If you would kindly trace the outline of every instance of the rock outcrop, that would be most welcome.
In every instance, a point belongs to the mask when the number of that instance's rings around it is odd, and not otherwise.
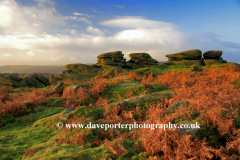
[[[52,91],[52,92],[49,93],[50,95],[55,93],[59,94],[63,94],[62,93],[64,89],[65,85],[63,82],[59,82]]]
[[[15,88],[20,87],[25,87],[27,86],[26,82],[27,81],[23,79],[16,76],[12,76],[12,75],[10,76],[5,76],[5,78],[1,78],[0,76],[0,83],[4,85],[10,86]]]
[[[134,69],[138,66],[145,67],[143,66],[150,65],[157,65],[158,61],[154,59],[147,53],[131,53],[130,55],[129,53],[129,57],[132,58],[127,62],[127,66],[130,66],[131,68],[131,64],[135,64]]]
[[[26,81],[27,85],[32,87],[41,88],[45,87],[46,86],[33,77],[29,75],[27,76],[25,76],[24,80]]]
[[[205,52],[203,55],[204,58],[202,58],[202,53],[200,50],[196,49],[192,50],[190,50],[177,53],[173,54],[167,54],[166,57],[168,57],[168,62],[171,62],[172,64],[181,65],[190,65],[188,66],[195,65],[210,65],[218,63],[226,63],[228,62],[221,57],[222,53],[222,51],[214,50]]]
[[[46,86],[50,85],[49,80],[49,78],[47,78],[41,75],[37,75],[36,73],[31,73],[31,76],[36,79],[40,82]]]
[[[68,74],[94,74],[98,72],[100,70],[95,67],[84,64],[78,63],[76,64],[68,64],[64,66],[69,70],[65,70],[61,72],[63,73]]]
[[[221,58],[222,52],[223,51],[216,50],[212,50],[210,51],[206,51],[203,55],[204,59],[203,60],[203,65],[209,65],[223,63],[227,63],[227,61],[225,60],[223,60],[222,56]]]
[[[124,58],[124,54],[122,54],[122,51],[112,51],[114,52],[110,52],[104,53],[98,56],[97,57],[98,60],[96,61],[99,63],[93,64],[94,67],[105,68],[112,66],[119,67],[121,68],[125,66],[126,62],[126,59]]]
[[[37,73],[33,73],[30,75],[22,75],[18,77],[13,75],[6,75],[5,78],[0,78],[0,84],[7,86],[10,86],[15,88],[20,87],[31,87],[42,88],[46,86],[50,85],[48,78],[47,78],[43,76],[35,74]]]
[[[165,56],[169,58],[169,61],[174,61],[189,60],[200,60],[202,57],[202,52],[200,50],[196,49],[192,50],[190,50],[177,53],[173,54],[168,54]]]
[[[203,71],[203,69],[198,67],[199,66],[193,65],[191,66],[190,67],[190,71]]]
[[[221,57],[222,53],[222,51],[214,50],[210,51],[206,51],[203,55],[204,59],[219,59]]]
[[[104,71],[100,72],[100,77],[103,77],[108,78],[110,76],[114,77],[115,76],[120,73],[123,72],[123,69],[115,67],[109,67],[111,68],[106,68]]]
[[[173,54],[167,54],[166,57],[168,57],[168,61],[170,61],[174,64],[181,65],[194,65],[192,64],[201,65],[202,63],[202,59],[201,61],[202,56],[202,52],[199,50],[197,49],[193,49],[195,50],[191,50],[180,52]]]

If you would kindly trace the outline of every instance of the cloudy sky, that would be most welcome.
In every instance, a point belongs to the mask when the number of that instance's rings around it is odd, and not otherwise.
[[[153,58],[162,61],[168,60],[164,55],[192,49],[199,49],[203,52],[210,50],[223,50],[223,58],[230,62],[235,62],[240,63],[240,0],[153,0],[149,1],[145,0],[0,0],[0,65],[63,65],[71,63],[96,63],[98,55],[107,52],[119,50],[123,52],[125,58],[129,59],[128,54],[142,52],[149,53]]]

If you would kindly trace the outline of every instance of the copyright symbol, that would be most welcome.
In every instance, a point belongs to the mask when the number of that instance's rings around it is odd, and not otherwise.
[[[56,125],[57,128],[60,129],[63,127],[63,123],[62,122],[58,122]]]

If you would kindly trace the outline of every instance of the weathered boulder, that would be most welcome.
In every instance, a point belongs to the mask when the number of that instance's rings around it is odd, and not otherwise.
[[[63,90],[64,90],[65,84],[63,82],[59,82],[55,87],[51,93],[50,94],[58,93],[56,94],[62,94]]]
[[[14,80],[19,81],[23,80],[23,79],[17,76],[11,75],[6,75],[5,78]]]
[[[18,82],[19,86],[20,87],[27,87],[27,83],[26,80],[22,79],[24,80],[18,81],[19,83]]]
[[[123,107],[124,110],[134,110],[137,106],[141,108],[147,107],[147,105],[151,103],[155,105],[161,103],[164,98],[169,98],[171,97],[173,93],[156,93],[152,94],[149,94],[136,97],[132,99],[128,99],[122,100],[114,104],[113,106],[117,107],[118,106]]]
[[[75,73],[82,74],[97,73],[99,70],[95,67],[84,64],[79,63],[75,64],[68,64],[64,66],[69,70],[72,70],[67,72],[72,72],[71,75],[72,73],[75,74]],[[66,72],[65,70],[64,72]]]
[[[31,73],[31,76],[46,86],[50,85],[49,80],[49,79],[41,75],[39,75],[35,73]]]
[[[109,65],[112,66],[121,67],[121,68],[125,66],[126,62],[126,60],[127,59],[123,58],[124,54],[123,55],[121,51],[112,51],[114,52],[109,52],[101,54],[102,55],[97,56],[98,60],[97,61],[98,63],[92,65],[92,66],[102,68],[108,67]]]
[[[165,56],[169,58],[168,61],[174,61],[189,60],[200,60],[202,56],[202,52],[200,50],[197,49],[191,50],[180,52],[173,54],[168,54]]]
[[[112,51],[114,52],[109,52],[101,54],[102,55],[97,56],[98,59],[107,58],[121,58],[125,55],[121,53],[123,52],[119,51]]]
[[[189,106],[189,102],[185,100],[181,100],[183,101],[178,101],[173,104],[166,109],[164,113],[164,115],[166,115],[174,113],[177,108],[188,107]]]
[[[193,71],[199,71],[199,67],[193,65],[193,66],[190,67],[190,70]]]
[[[204,69],[197,67],[199,66],[193,65],[191,66],[190,67],[190,71],[202,71]]]
[[[1,78],[0,76],[0,83],[4,85],[8,85],[16,88],[17,87],[26,87],[27,85],[25,80],[24,79],[20,80],[15,80],[7,78]]]
[[[26,75],[24,79],[29,87],[32,87],[41,88],[45,87],[44,84],[43,84],[33,77],[29,75]]]
[[[222,55],[222,51],[214,50],[210,51],[208,51],[203,54],[204,59],[220,59],[218,58]]]
[[[130,59],[131,58],[129,62],[129,63],[133,63],[139,66],[154,65],[155,65],[159,62],[158,61],[154,59],[147,53],[133,53],[129,54]]]
[[[221,57],[219,57],[219,62],[222,63],[223,63],[223,58]]]
[[[17,86],[17,82],[11,79],[4,78],[0,77],[0,83],[3,84],[11,86],[15,86],[13,87]]]
[[[191,65],[202,65],[202,60],[184,60],[180,61],[168,61],[176,65],[186,65],[190,66]]]
[[[222,63],[227,63],[227,61],[226,60],[222,60]]]
[[[199,58],[194,56],[184,55],[169,54],[165,56],[169,56],[167,57],[171,58],[170,61],[175,60],[173,61],[187,60],[197,60],[201,58]]]
[[[110,76],[115,76],[121,72],[123,72],[123,69],[118,68],[114,67],[110,67],[112,68],[108,68],[103,71],[100,75],[101,77],[105,77],[106,78]]]
[[[218,60],[220,59],[203,59],[203,65],[209,65],[222,63]]]
[[[0,83],[0,87],[11,87],[11,86],[4,84]]]
[[[60,79],[50,77],[49,79],[49,83],[52,85],[56,85],[60,82],[64,80]]]
[[[175,61],[177,59],[169,57],[168,56],[168,61]]]

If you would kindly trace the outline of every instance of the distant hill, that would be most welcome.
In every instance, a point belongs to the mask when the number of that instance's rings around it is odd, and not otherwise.
[[[33,73],[52,73],[57,74],[55,73],[60,73],[63,71],[61,70],[66,70],[66,69],[63,65],[59,66],[45,66],[29,65],[9,65],[5,66],[0,66],[0,73],[16,73],[20,74],[24,73],[28,74]]]

